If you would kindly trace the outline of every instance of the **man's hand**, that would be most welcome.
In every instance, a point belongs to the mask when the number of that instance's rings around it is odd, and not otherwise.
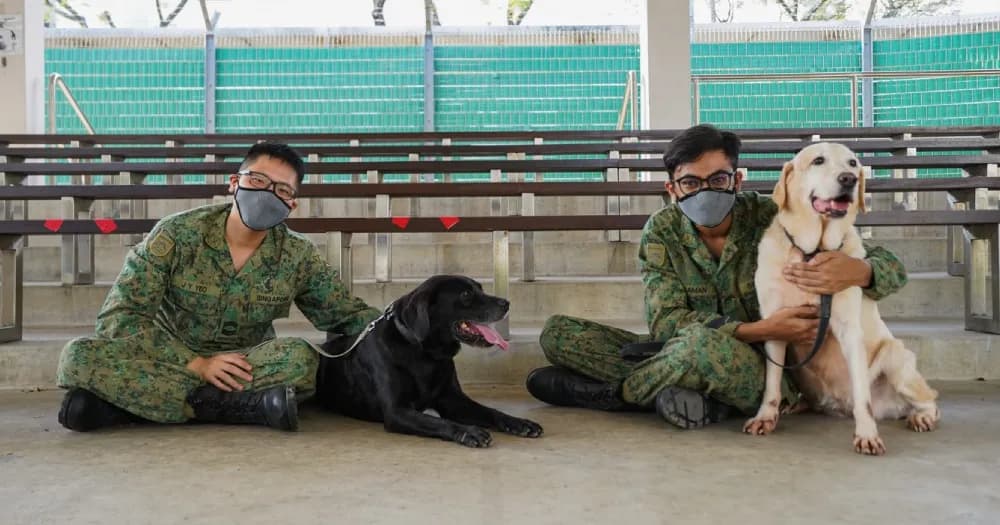
[[[241,391],[245,388],[235,379],[239,378],[248,382],[252,381],[251,371],[252,367],[243,355],[238,353],[224,353],[207,358],[197,357],[187,365],[188,369],[196,373],[204,380],[222,390],[228,392],[235,390]]]
[[[743,323],[737,327],[734,335],[737,339],[749,343],[754,343],[771,340],[787,342],[793,344],[812,344],[817,335],[819,322],[818,317],[818,307],[811,305],[788,307],[777,310],[768,318],[755,322]]]
[[[766,319],[768,336],[765,340],[773,340],[784,341],[794,345],[803,344],[811,345],[817,336],[819,323],[817,306],[811,305],[803,305],[805,306],[789,307],[779,309]]]
[[[837,293],[852,286],[866,287],[870,284],[872,276],[872,269],[867,261],[849,256],[839,251],[828,251],[817,254],[811,261],[791,264],[786,266],[784,270],[784,277],[790,282],[796,285],[803,291],[820,295]]]

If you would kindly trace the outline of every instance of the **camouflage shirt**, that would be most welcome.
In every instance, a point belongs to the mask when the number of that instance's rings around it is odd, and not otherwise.
[[[318,330],[351,335],[359,333],[379,312],[348,293],[335,272],[320,256],[314,244],[306,237],[290,230],[283,224],[269,230],[262,243],[240,271],[236,271],[224,236],[226,220],[231,208],[230,204],[204,206],[172,215],[161,220],[144,240],[131,250],[98,315],[96,330],[98,336],[110,338],[129,337],[154,328],[164,330],[197,354],[208,354],[251,347],[274,337],[273,319],[288,317],[293,302]]]
[[[645,286],[645,314],[651,335],[658,341],[668,340],[681,328],[692,323],[704,323],[731,335],[740,323],[760,320],[760,314],[754,280],[757,264],[757,246],[777,212],[777,205],[769,198],[749,191],[737,194],[733,212],[733,222],[720,257],[716,261],[700,238],[694,226],[674,203],[651,215],[644,228],[639,249],[639,263]],[[898,291],[907,281],[907,275],[901,262],[890,251],[865,243],[867,259],[872,268],[872,284],[863,290],[866,296],[876,300]]]

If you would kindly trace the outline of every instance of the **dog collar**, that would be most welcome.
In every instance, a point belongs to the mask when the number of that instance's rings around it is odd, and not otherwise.
[[[818,254],[824,251],[831,251],[829,250],[824,250],[820,247],[821,243],[818,244],[816,249],[811,252],[807,252],[798,245],[791,234],[784,228],[782,228],[786,236],[791,243],[793,247],[803,253],[803,261],[808,262],[814,258]],[[833,251],[839,251],[843,246],[844,242],[842,240],[840,245]]]

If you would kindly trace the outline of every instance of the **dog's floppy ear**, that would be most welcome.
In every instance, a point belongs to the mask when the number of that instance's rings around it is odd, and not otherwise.
[[[865,180],[867,174],[871,169],[862,165],[859,172],[858,191],[858,208],[861,213],[867,213],[867,208],[865,198]]]
[[[786,207],[787,199],[787,181],[789,177],[794,170],[794,165],[792,161],[787,161],[784,165],[780,177],[775,186],[772,196],[772,198],[777,204],[779,209],[783,209]]]
[[[431,295],[430,291],[422,287],[415,290],[397,300],[394,307],[395,315],[395,325],[402,335],[413,344],[419,344],[430,335],[430,322],[429,315]]]

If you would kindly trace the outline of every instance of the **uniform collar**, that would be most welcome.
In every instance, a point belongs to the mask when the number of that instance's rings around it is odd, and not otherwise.
[[[286,234],[285,226],[283,224],[270,229],[261,244],[239,273],[244,274],[256,271],[261,267],[275,267],[279,264]],[[228,268],[231,273],[233,268],[229,247],[225,239],[225,230],[227,221],[233,205],[229,203],[220,208],[207,222],[207,226],[203,234],[204,241],[207,246],[218,252],[220,267]]]

